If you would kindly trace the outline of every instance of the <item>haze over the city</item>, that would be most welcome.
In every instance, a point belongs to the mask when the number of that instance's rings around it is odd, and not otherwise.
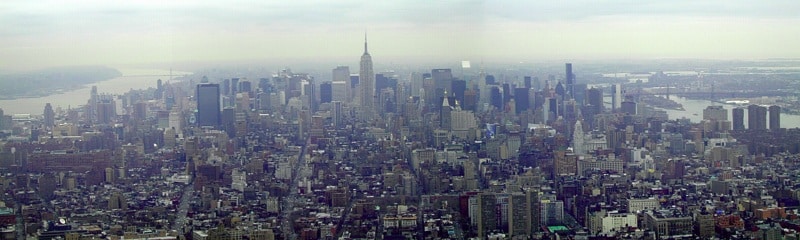
[[[472,60],[520,62],[541,60],[686,58],[725,59],[793,58],[800,55],[800,48],[794,47],[800,38],[800,18],[800,2],[791,0],[752,1],[740,0],[693,1],[689,0],[667,1],[512,1],[506,2],[478,1],[269,1],[262,3],[250,1],[39,1],[7,0],[0,3],[0,71],[25,70],[68,65],[123,65],[132,64],[252,61],[293,62],[308,61],[353,64],[361,50],[365,31],[370,38],[370,49],[378,62],[445,61]]]

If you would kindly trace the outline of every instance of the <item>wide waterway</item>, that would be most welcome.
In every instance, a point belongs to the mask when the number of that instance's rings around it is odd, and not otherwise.
[[[709,106],[715,105],[720,106],[728,110],[728,120],[732,122],[732,109],[738,106],[737,105],[731,104],[726,104],[718,103],[706,100],[700,100],[688,99],[681,97],[672,96],[670,99],[683,105],[685,111],[665,109],[670,119],[688,118],[693,122],[699,122],[702,120],[703,110]],[[782,128],[796,128],[800,127],[800,115],[794,115],[782,113],[781,116],[780,124]],[[744,121],[745,127],[747,127],[747,115],[748,115],[746,106],[741,106],[745,108]]]
[[[165,83],[170,79],[170,70],[146,69],[118,69],[122,72],[122,76],[90,84],[78,89],[71,90],[42,97],[13,99],[11,100],[0,100],[0,109],[3,109],[4,114],[29,114],[38,115],[42,114],[46,103],[51,103],[54,109],[59,107],[63,109],[79,107],[81,105],[85,105],[90,97],[92,86],[97,86],[98,93],[103,94],[113,94],[118,95],[123,94],[133,89],[145,89],[157,86],[157,80],[160,79]],[[190,72],[172,71],[173,79],[185,75],[190,74]]]

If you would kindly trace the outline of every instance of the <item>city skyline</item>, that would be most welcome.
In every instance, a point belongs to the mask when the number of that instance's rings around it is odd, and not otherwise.
[[[361,46],[354,44],[365,30],[369,32],[374,51],[381,53],[381,62],[484,60],[513,62],[538,60],[676,58],[730,59],[789,58],[800,56],[800,50],[785,47],[800,39],[800,30],[785,27],[796,25],[800,20],[793,12],[800,4],[792,1],[769,1],[765,4],[742,1],[709,1],[701,3],[686,1],[663,3],[635,3],[612,1],[601,3],[508,2],[498,3],[475,1],[433,3],[414,1],[394,3],[374,3],[358,1],[341,1],[334,3],[318,3],[309,1],[261,3],[238,2],[233,4],[210,1],[183,1],[164,3],[145,1],[116,3],[82,0],[68,3],[12,1],[0,3],[1,34],[0,53],[7,57],[0,61],[0,70],[21,70],[68,65],[172,64],[190,62],[214,62],[237,61],[272,62],[325,61],[354,66],[352,55]]]

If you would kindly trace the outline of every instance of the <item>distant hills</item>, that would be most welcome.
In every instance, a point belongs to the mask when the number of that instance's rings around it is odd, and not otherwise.
[[[122,73],[116,69],[102,66],[75,66],[73,67],[64,67],[50,68],[20,73],[4,74],[0,72],[0,99],[13,99],[29,97],[38,97],[50,95],[59,92],[79,88],[85,85],[117,77],[122,76]]]

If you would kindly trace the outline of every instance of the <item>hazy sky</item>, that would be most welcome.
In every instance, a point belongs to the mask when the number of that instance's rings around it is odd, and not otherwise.
[[[285,60],[312,59],[356,66],[361,51],[364,32],[368,32],[371,52],[375,61],[454,61],[458,60],[513,61],[592,59],[685,58],[800,58],[800,0],[674,0],[652,1],[631,0],[525,1],[352,1],[348,0],[326,1],[267,1],[93,0],[63,1],[1,0],[0,9],[0,70],[26,69],[65,65],[101,64],[110,65],[163,62],[257,60]]]

